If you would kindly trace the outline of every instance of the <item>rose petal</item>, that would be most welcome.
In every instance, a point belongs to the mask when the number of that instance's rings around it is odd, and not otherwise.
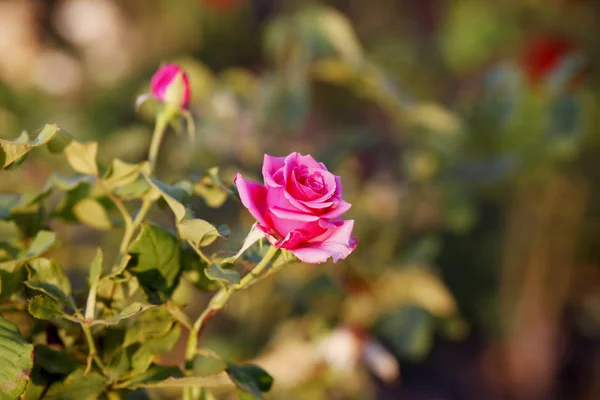
[[[292,249],[296,247],[304,241],[305,237],[304,233],[298,230],[294,230],[289,232],[288,234],[283,240],[276,244],[276,247],[287,249]]]
[[[287,178],[286,183],[286,190],[299,201],[315,202],[316,203],[325,201],[331,198],[336,191],[337,183],[336,177],[326,170],[311,168],[305,168],[304,170],[306,179],[309,180],[317,174],[321,176],[325,190],[320,192],[317,192],[306,183],[300,183],[298,180],[298,169],[302,167],[296,167]]]
[[[274,178],[275,173],[279,170],[283,168],[285,164],[285,157],[275,157],[265,154],[264,156],[262,172],[265,185],[276,187],[281,185]]]
[[[301,203],[288,193],[283,187],[279,186],[280,187],[270,187],[267,193],[267,204],[268,208],[274,207],[307,213],[312,213],[311,209]]]
[[[285,165],[288,166],[304,165],[309,168],[313,168],[327,171],[326,166],[322,163],[318,162],[310,155],[304,156],[297,152],[293,152],[285,158]]]
[[[356,239],[351,237],[354,224],[353,220],[344,221],[336,228],[329,230],[318,238],[312,239],[309,243],[304,243],[302,247],[289,250],[302,261],[308,263],[321,263],[326,261],[332,256],[334,263],[347,257],[356,247]]]
[[[268,227],[268,225],[264,217],[267,207],[267,192],[265,187],[255,182],[245,180],[239,172],[234,179],[234,183],[237,187],[242,203],[259,223]]]
[[[287,184],[292,178],[291,176],[295,168],[303,166],[308,169],[312,168],[326,171],[328,170],[323,168],[323,164],[315,161],[313,157],[309,155],[303,157],[300,153],[294,152],[285,158],[284,173],[284,177],[287,188]]]
[[[280,237],[286,237],[291,231],[298,230],[302,230],[307,240],[321,235],[326,231],[319,224],[318,218],[313,221],[307,221],[299,220],[297,215],[292,219],[282,218],[278,217],[271,209],[268,209],[265,215],[265,219],[267,220],[267,224],[275,230]]]
[[[320,217],[318,215],[295,212],[290,210],[277,207],[270,207],[269,210],[271,212],[277,217],[283,219],[293,220],[297,221],[310,222],[318,221]]]
[[[320,218],[325,219],[332,219],[339,218],[351,208],[351,204],[343,200],[337,204],[333,205],[327,212],[321,215],[320,214]]]

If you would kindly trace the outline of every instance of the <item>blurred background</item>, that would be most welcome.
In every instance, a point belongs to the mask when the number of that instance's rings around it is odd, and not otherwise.
[[[15,138],[23,129],[35,134],[46,122],[55,122],[79,139],[100,141],[99,162],[107,164],[114,156],[131,163],[146,159],[153,124],[150,106],[135,110],[135,98],[148,90],[151,75],[163,61],[180,63],[189,74],[192,87],[191,109],[197,122],[197,145],[191,149],[185,135],[168,134],[160,155],[158,173],[167,183],[217,167],[228,186],[238,170],[258,181],[263,154],[284,155],[292,151],[312,154],[342,178],[359,245],[350,258],[335,265],[293,265],[235,298],[225,312],[211,321],[201,344],[232,360],[256,360],[276,378],[268,399],[405,399],[409,400],[514,399],[600,399],[600,74],[600,3],[593,0],[127,0],[0,0],[0,138]],[[52,222],[64,246],[55,251],[77,287],[84,287],[90,255],[99,244],[117,247],[118,239],[88,227]],[[217,196],[215,201],[193,200],[197,216],[232,227],[232,239],[214,251],[232,251],[254,221],[238,202]],[[20,169],[0,174],[0,192],[39,191],[61,160],[42,149],[33,153]],[[211,294],[196,290],[192,276],[175,293],[191,314],[200,313]],[[161,362],[181,363],[183,344]],[[152,217],[172,225],[170,211],[155,210]],[[156,391],[147,394],[151,399],[174,398],[175,393]]]

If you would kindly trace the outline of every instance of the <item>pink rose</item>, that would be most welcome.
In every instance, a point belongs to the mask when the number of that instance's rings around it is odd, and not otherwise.
[[[182,108],[187,108],[190,97],[190,87],[187,74],[178,65],[172,64],[168,64],[161,67],[153,76],[151,82],[151,91],[153,96],[160,101],[164,103],[169,103]]]
[[[273,157],[265,154],[262,170],[265,186],[244,179],[239,173],[234,180],[243,204],[258,221],[257,227],[263,232],[271,244],[276,247],[289,250],[302,261],[308,263],[323,263],[331,256],[335,262],[346,257],[356,248],[356,239],[351,236],[354,220],[341,220],[342,215],[352,206],[342,199],[342,188],[340,178],[330,173],[324,164],[315,161],[311,155],[304,156],[295,152],[286,157]]]

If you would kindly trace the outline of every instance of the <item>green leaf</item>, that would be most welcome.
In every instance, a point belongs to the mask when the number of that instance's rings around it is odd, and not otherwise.
[[[19,164],[27,154],[31,150],[42,145],[46,144],[49,150],[54,153],[62,151],[72,140],[71,136],[53,124],[47,124],[42,130],[35,140],[29,143],[29,136],[25,131],[16,139],[12,141],[0,139],[0,169],[4,169]]]
[[[41,295],[37,295],[32,298],[29,303],[28,308],[29,313],[36,318],[44,320],[49,320],[63,318],[65,314],[62,309],[62,308],[58,302],[49,297]]]
[[[388,343],[394,352],[410,360],[418,361],[423,359],[427,354],[433,342],[434,326],[434,321],[432,316],[425,310],[419,307],[412,305],[408,305],[390,314],[384,315],[378,324],[376,330],[381,337]]]
[[[50,181],[52,185],[63,191],[70,191],[74,189],[82,183],[86,183],[91,184],[95,182],[95,177],[88,175],[78,175],[67,177],[62,176],[58,174],[53,174]]]
[[[191,219],[182,221],[177,224],[177,228],[179,236],[182,240],[190,242],[194,247],[202,247],[210,245],[218,238],[222,236],[215,226],[204,220],[200,219]]]
[[[72,211],[76,218],[83,224],[99,230],[108,230],[112,228],[112,222],[105,209],[96,199],[87,197],[81,200],[74,205]]]
[[[80,143],[76,141],[72,141],[64,150],[64,152],[70,165],[76,172],[94,176],[94,177],[98,176],[98,168],[96,163],[96,159],[98,146],[98,142]]]
[[[128,200],[141,198],[146,195],[153,195],[147,193],[152,187],[144,177],[141,176],[133,182],[122,186],[114,187],[113,191],[117,196],[125,200]]]
[[[93,323],[95,325],[115,325],[121,322],[122,320],[130,318],[145,311],[154,306],[140,303],[138,302],[134,302],[124,308],[115,316],[105,320],[94,320]]]
[[[185,207],[182,203],[186,201],[187,193],[186,191],[175,186],[168,185],[154,178],[145,175],[148,182],[158,193],[163,198],[175,215],[177,221],[181,221],[185,217],[186,211]]]
[[[51,152],[58,152],[63,150],[66,145],[73,139],[70,136],[55,125],[51,124],[47,124],[42,130],[35,140],[29,143],[29,136],[25,131],[16,139],[12,141],[0,139],[0,169],[8,168],[21,162],[24,156],[30,151],[36,147],[46,144]]]
[[[16,325],[4,318],[0,316],[0,399],[17,399],[24,391],[30,374],[33,367],[33,345],[26,342],[20,333]]]
[[[131,356],[130,352],[128,348],[118,348],[116,352],[110,360],[110,361],[107,365],[107,373],[110,378],[114,380],[122,376],[127,374],[131,367],[130,356]]]
[[[127,388],[132,389],[137,387],[150,388],[171,388],[169,389],[177,388],[192,387],[213,388],[223,388],[231,386],[231,381],[227,379],[226,375],[222,375],[203,377],[188,377],[176,378],[172,377],[161,381],[149,383],[141,383]]]
[[[0,165],[2,165],[2,169],[7,168],[27,154],[33,147],[28,143],[29,139],[27,132],[22,132],[20,136],[16,139],[12,141],[4,140],[0,139]]]
[[[131,388],[163,381],[167,379],[173,379],[182,378],[185,376],[179,368],[174,366],[165,366],[152,364],[148,370],[143,373],[134,376],[121,383],[120,385]]]
[[[35,364],[48,372],[53,374],[68,375],[75,371],[80,365],[80,364],[77,360],[67,353],[63,351],[59,351],[44,345],[36,345],[34,350],[35,356]]]
[[[109,383],[106,378],[93,371],[84,376],[85,370],[81,368],[72,373],[63,381],[52,384],[44,396],[44,400],[92,400],[97,399],[100,394],[104,392]]]
[[[21,197],[21,195],[17,194],[2,194],[0,197],[0,218],[5,219],[9,219],[11,216],[11,210],[15,207],[19,205]]]
[[[229,264],[233,264],[238,258],[256,242],[264,237],[264,233],[256,228],[256,224],[254,224],[251,229],[244,242],[241,249],[239,250],[237,254],[231,257],[226,258],[222,260],[221,265]]]
[[[442,21],[439,44],[441,52],[449,66],[453,69],[458,70],[473,68],[488,59],[493,52],[496,44],[501,43],[506,32],[510,32],[512,27],[507,26],[507,22],[494,12],[494,8],[477,1],[462,1],[450,3]],[[477,35],[472,34],[477,31]]]
[[[64,304],[68,305],[73,310],[77,309],[74,299],[71,296],[71,286],[69,281],[59,264],[51,260],[44,258],[36,258],[28,262],[29,279],[24,283],[30,288],[41,292]]]
[[[42,399],[42,397],[49,383],[49,375],[36,363],[32,371],[25,390],[23,394],[21,395],[20,400],[38,400]],[[36,358],[37,361],[37,355]]]
[[[6,263],[0,263],[0,300],[6,299],[19,290],[22,282],[26,277],[25,269],[22,263],[17,263],[10,262]]]
[[[56,237],[54,232],[48,231],[39,231],[32,241],[25,255],[20,259],[29,259],[40,256],[48,250],[55,242]]]
[[[358,65],[363,59],[363,53],[361,45],[349,19],[341,13],[332,8],[323,8],[318,10],[317,19],[320,30],[322,34],[344,59],[354,65]]]
[[[129,249],[132,259],[127,268],[138,280],[150,302],[154,304],[160,304],[169,298],[177,282],[180,270],[180,244],[172,234],[166,230],[155,225],[145,224]]]
[[[166,335],[158,336],[145,340],[133,354],[131,360],[132,371],[135,373],[140,373],[146,371],[151,364],[153,360],[167,354],[174,347],[178,340],[180,335],[181,329],[179,325],[175,324],[171,330]]]
[[[197,354],[194,358],[192,362],[193,368],[193,375],[203,377],[217,374],[223,371],[227,368],[227,363],[219,358],[208,356],[200,354]]]
[[[192,283],[201,290],[208,291],[212,291],[216,290],[220,287],[216,282],[211,280],[206,276],[205,272],[209,265],[205,260],[199,257],[195,250],[194,250],[189,246],[183,246],[181,253],[181,262],[185,279]]]
[[[171,328],[173,321],[172,317],[168,310],[163,306],[149,308],[147,311],[135,318],[133,324],[127,328],[123,342],[123,346],[128,346],[137,342],[143,342],[148,339],[153,337],[165,335]]]
[[[218,175],[219,171],[217,167],[213,167],[195,184],[193,189],[196,195],[201,196],[209,207],[216,208],[221,207],[228,197],[228,192],[224,189],[224,185]]]
[[[79,219],[73,214],[73,207],[82,200],[92,195],[93,188],[92,183],[87,180],[81,179],[83,180],[72,181],[72,188],[66,191],[61,201],[55,209],[54,214],[55,215],[69,222],[79,222]]]
[[[148,175],[151,173],[148,161],[137,164],[132,164],[124,162],[118,159],[114,159],[105,174],[103,179],[107,187],[112,190],[113,188],[125,186],[134,183],[142,173]]]
[[[227,370],[229,376],[237,387],[244,392],[252,396],[253,399],[263,399],[261,392],[269,391],[273,382],[273,378],[268,373],[258,366],[250,364],[238,366],[233,364],[229,364]]]
[[[234,270],[226,269],[218,265],[213,263],[204,271],[207,278],[211,280],[220,280],[228,282],[234,284],[240,283],[240,275],[238,271]]]
[[[88,281],[90,288],[93,288],[97,286],[102,273],[103,255],[102,249],[98,248],[95,256],[90,265]]]

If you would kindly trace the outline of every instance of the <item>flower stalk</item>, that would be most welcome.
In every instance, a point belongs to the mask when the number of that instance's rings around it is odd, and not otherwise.
[[[273,260],[279,249],[273,246],[271,246],[260,262],[247,274],[241,279],[239,283],[222,288],[212,297],[207,307],[195,321],[189,333],[185,354],[186,368],[190,370],[198,345],[198,337],[201,331],[209,319],[225,307],[235,292],[245,288],[266,269],[269,264]],[[187,387],[184,391],[184,399],[188,400],[192,400],[192,387]]]

